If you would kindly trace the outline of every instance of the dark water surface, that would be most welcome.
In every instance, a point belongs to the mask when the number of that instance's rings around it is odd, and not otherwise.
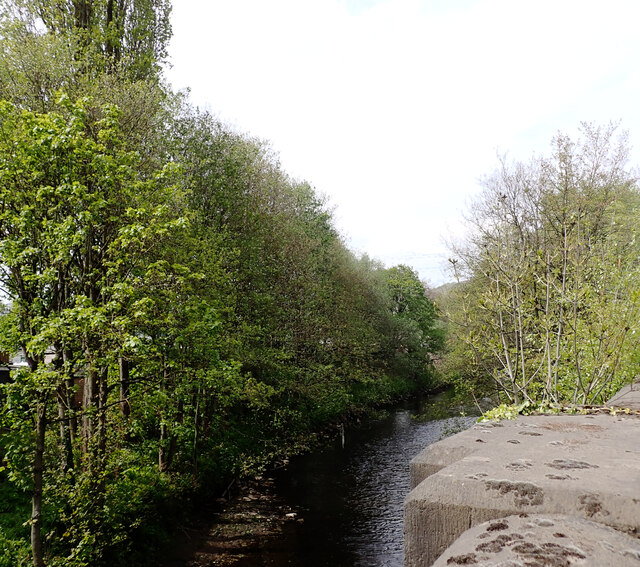
[[[476,417],[460,417],[461,407],[451,408],[451,398],[444,394],[437,397],[397,408],[386,417],[345,431],[344,448],[339,437],[327,448],[292,460],[288,468],[275,474],[275,489],[280,502],[298,511],[301,521],[287,528],[279,545],[286,549],[287,559],[277,564],[316,567],[401,567],[403,563],[403,502],[409,491],[409,462],[423,448],[474,423]],[[276,565],[266,557],[261,565]]]

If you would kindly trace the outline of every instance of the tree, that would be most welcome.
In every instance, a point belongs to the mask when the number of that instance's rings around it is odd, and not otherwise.
[[[69,403],[66,389],[80,369],[85,369],[82,420],[82,468],[87,471],[92,502],[99,509],[105,494],[104,478],[107,449],[107,416],[110,372],[125,344],[137,341],[135,321],[136,306],[129,302],[132,278],[148,250],[173,224],[165,217],[169,199],[168,170],[142,180],[135,168],[136,156],[124,148],[119,134],[117,109],[106,106],[102,120],[90,125],[82,102],[75,104],[62,97],[58,113],[39,114],[23,111],[4,101],[0,106],[0,188],[2,204],[0,211],[0,244],[1,283],[10,298],[17,328],[17,343],[25,354],[30,368],[8,386],[8,410],[14,420],[11,408],[21,404],[30,409],[26,415],[35,425],[32,492],[32,546],[34,565],[45,565],[42,539],[45,438],[50,421],[49,408],[57,395],[62,426],[69,427]],[[71,445],[66,444],[65,468],[75,468]],[[45,362],[45,354],[53,345],[56,355],[52,365]],[[9,425],[21,431],[20,422]]]
[[[390,302],[391,324],[392,330],[390,334],[392,354],[400,368],[414,377],[423,377],[428,373],[431,366],[431,356],[442,350],[444,337],[438,325],[435,307],[433,303],[427,296],[425,287],[414,270],[404,264],[387,269],[384,274]]]
[[[171,36],[170,15],[171,6],[169,0],[102,0],[98,1],[80,0],[6,0],[3,9],[4,18],[9,20],[11,28],[21,34],[22,38],[35,40],[44,39],[39,45],[45,49],[31,55],[39,58],[53,52],[45,48],[56,44],[54,37],[73,57],[73,64],[68,67],[67,81],[84,76],[94,77],[103,73],[115,73],[130,81],[157,79],[162,65],[166,58],[168,45]]]
[[[625,168],[627,148],[626,135],[616,137],[616,126],[598,127],[583,124],[583,139],[576,142],[561,134],[554,139],[552,157],[533,160],[530,164],[502,164],[498,172],[484,181],[484,191],[469,217],[472,230],[465,246],[455,250],[468,282],[458,290],[462,293],[471,291],[472,306],[466,301],[464,326],[462,313],[452,314],[454,335],[473,350],[474,357],[490,371],[498,387],[514,403],[524,400],[591,402],[611,394],[631,373],[629,353],[638,307],[638,268],[634,218],[640,204],[635,180]]]

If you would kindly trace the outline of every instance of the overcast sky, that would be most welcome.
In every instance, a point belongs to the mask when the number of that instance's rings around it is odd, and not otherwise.
[[[406,262],[433,286],[447,281],[445,239],[459,234],[463,211],[479,188],[478,179],[496,169],[498,153],[522,160],[548,152],[549,142],[557,130],[574,134],[581,120],[599,123],[621,120],[635,144],[640,138],[640,1],[627,0],[174,0],[170,80],[175,89],[190,88],[192,102],[242,131],[269,140],[285,170],[294,177],[307,180],[334,205],[337,225],[353,250],[377,258],[389,266]]]

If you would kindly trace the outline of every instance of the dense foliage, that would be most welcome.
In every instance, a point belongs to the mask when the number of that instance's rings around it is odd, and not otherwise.
[[[640,263],[637,220],[640,208],[637,180],[627,167],[628,144],[624,133],[618,134],[616,125],[601,127],[584,124],[579,141],[560,134],[553,140],[551,156],[533,159],[530,163],[502,164],[500,169],[484,181],[484,190],[469,215],[470,233],[466,243],[457,247],[452,261],[460,281],[444,296],[442,305],[450,320],[450,355],[447,361],[448,369],[468,385],[491,381],[503,397],[515,405],[523,402],[596,403],[607,400],[621,385],[638,375],[638,351],[640,296]]]
[[[254,471],[307,441],[314,431],[359,410],[409,392],[429,382],[432,355],[443,343],[435,310],[415,272],[403,265],[388,269],[366,258],[356,258],[344,245],[323,202],[309,184],[288,178],[265,143],[235,132],[192,107],[161,84],[161,66],[170,34],[167,1],[14,0],[1,2],[0,54],[0,283],[8,305],[1,318],[0,351],[23,351],[27,362],[0,390],[0,565],[141,565],[193,495],[220,488],[232,476]]]

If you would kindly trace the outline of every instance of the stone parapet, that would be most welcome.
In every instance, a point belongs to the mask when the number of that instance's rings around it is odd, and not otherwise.
[[[429,567],[468,529],[487,521],[514,515],[562,515],[607,526],[631,537],[637,537],[640,531],[640,417],[636,415],[590,415],[526,416],[516,420],[477,424],[470,429],[426,448],[411,463],[412,490],[405,501],[405,567]]]
[[[640,563],[640,541],[601,524],[579,518],[555,515],[536,515],[520,514],[483,523],[468,530],[436,560],[432,567],[449,567],[461,565],[476,565],[480,567],[500,566],[505,567],[530,566],[565,567],[574,564],[583,567],[638,567]]]

